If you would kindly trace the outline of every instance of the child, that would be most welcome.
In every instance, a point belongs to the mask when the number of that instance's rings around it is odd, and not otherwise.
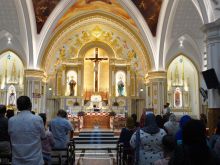
[[[50,165],[51,163],[51,154],[52,148],[54,145],[55,144],[54,139],[52,133],[49,131],[50,130],[45,128],[46,132],[45,131],[46,135],[46,138],[44,139],[42,139],[42,149],[43,157],[45,165]],[[44,113],[40,113],[39,116],[41,116],[43,120],[44,124],[45,127],[46,124],[46,119],[47,121],[46,114]]]

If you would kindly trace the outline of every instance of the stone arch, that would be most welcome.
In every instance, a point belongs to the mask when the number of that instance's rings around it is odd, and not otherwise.
[[[200,111],[200,100],[201,102],[199,95],[200,77],[197,66],[196,65],[187,55],[183,54],[178,54],[171,60],[170,60],[166,67],[167,67],[167,99],[169,103],[170,101],[174,113],[185,113],[185,112],[191,115],[199,117]],[[175,99],[174,95],[175,91],[178,87],[178,90],[182,92],[182,97],[181,95],[182,100],[180,104],[182,106],[180,107],[175,107]]]
[[[115,57],[116,57],[114,49],[109,45],[107,43],[99,41],[92,41],[88,43],[87,43],[84,45],[83,45],[78,54],[79,59],[80,57],[84,57],[86,51],[94,47],[98,47],[102,48],[111,54]]]
[[[126,28],[135,35],[141,44],[145,52],[145,56],[148,56],[146,57],[145,57],[149,67],[149,69],[151,69],[155,68],[155,61],[154,56],[152,52],[152,49],[150,45],[150,44],[147,46],[145,45],[149,43],[145,41],[144,41],[141,35],[125,21],[117,16],[109,13],[97,10],[95,11],[91,11],[73,18],[74,19],[70,20],[69,21],[64,23],[64,25],[55,31],[55,35],[50,38],[49,44],[45,44],[45,45],[42,49],[38,57],[38,60],[37,65],[43,67],[42,65],[42,61],[44,61],[45,55],[48,52],[47,47],[51,45],[51,40],[53,40],[53,38],[58,36],[62,31],[63,30],[75,22],[81,20],[79,19],[85,18],[92,15],[95,16],[103,16],[109,19],[109,18],[114,20],[119,24],[120,24]]]

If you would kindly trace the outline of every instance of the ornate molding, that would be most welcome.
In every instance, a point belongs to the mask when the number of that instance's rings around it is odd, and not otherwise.
[[[83,26],[91,24],[92,21],[93,23],[95,19],[99,24],[104,24],[109,26],[111,24],[113,29],[118,30],[118,29],[127,36],[135,42],[139,44],[135,45],[137,46],[137,49],[141,52],[138,52],[140,59],[146,59],[142,61],[142,63],[143,67],[147,69],[147,70],[151,68],[151,60],[145,46],[137,29],[131,28],[131,26],[124,22],[126,21],[120,20],[118,17],[117,19],[103,12],[97,12],[96,10],[96,13],[92,13],[80,15],[71,20],[68,20],[68,22],[55,31],[55,35],[52,38],[48,45],[43,57],[42,62],[42,68],[45,68],[47,60],[48,59],[50,58],[51,54],[52,51],[53,53],[53,48],[58,42],[58,40],[62,39],[65,35],[71,31],[73,31],[82,27]]]
[[[24,71],[25,75],[24,73],[26,79],[27,78],[35,78],[42,79],[42,81],[46,82],[46,79],[47,77],[44,71],[42,70],[31,69],[27,69]]]
[[[165,71],[150,71],[150,73],[149,71],[147,75],[146,73],[145,79],[145,83],[147,84],[155,80],[166,81],[167,77],[167,72]]]

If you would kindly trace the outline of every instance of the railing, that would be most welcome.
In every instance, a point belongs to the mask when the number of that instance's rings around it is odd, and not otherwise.
[[[122,144],[124,143],[118,143],[117,146],[117,165],[133,165],[134,163],[134,149],[133,151],[130,147],[126,147]]]
[[[51,154],[52,160],[52,164],[57,164],[61,165],[66,164],[70,165],[74,164],[75,160],[75,146],[74,141],[70,141],[68,144],[67,148],[59,149],[53,149]],[[57,160],[58,158],[58,161],[54,161],[55,159]]]
[[[2,164],[6,165],[10,165],[11,163],[10,164],[12,156],[11,154],[0,154],[0,165],[4,165]]]

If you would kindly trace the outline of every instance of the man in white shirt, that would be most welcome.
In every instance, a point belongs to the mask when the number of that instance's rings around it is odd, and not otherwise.
[[[30,98],[26,96],[20,96],[17,100],[17,107],[19,111],[21,111],[19,114],[11,118],[10,118],[9,122],[8,131],[10,136],[12,148],[12,164],[15,165],[43,165],[44,163],[42,155],[41,139],[45,139],[45,131],[44,127],[43,122],[40,116],[34,115],[31,113],[32,105]]]

